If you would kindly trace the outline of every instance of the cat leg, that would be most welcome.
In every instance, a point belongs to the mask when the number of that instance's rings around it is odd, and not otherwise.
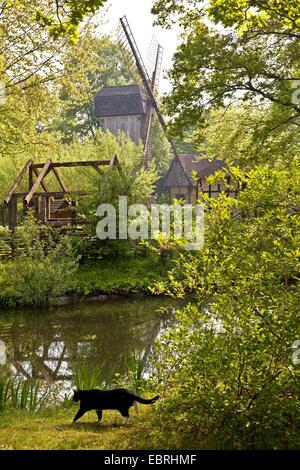
[[[102,418],[102,410],[96,410],[96,411],[98,418],[99,423],[100,422]]]
[[[129,417],[129,410],[127,409],[120,409],[122,410],[118,410],[124,418],[124,422],[125,426],[127,426]]]
[[[139,412],[138,405],[137,401],[134,401],[135,412],[138,413]]]
[[[81,408],[80,408],[77,413],[73,420],[73,422],[75,422],[81,417],[85,414],[86,410]]]

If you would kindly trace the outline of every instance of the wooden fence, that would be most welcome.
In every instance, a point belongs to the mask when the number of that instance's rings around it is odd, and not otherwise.
[[[32,246],[32,240],[29,239],[22,226],[11,229],[0,225],[0,261],[8,261],[18,256],[27,256]],[[86,237],[84,230],[77,227],[65,226],[65,227],[54,229],[56,232],[51,232],[52,241],[58,241],[61,236],[65,235],[77,237],[80,236]],[[41,231],[38,235],[38,239],[42,241],[47,239],[49,233]]]

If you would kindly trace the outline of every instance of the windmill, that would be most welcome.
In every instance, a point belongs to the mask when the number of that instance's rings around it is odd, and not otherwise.
[[[114,133],[123,130],[129,134],[136,143],[141,138],[144,148],[144,165],[147,169],[152,156],[152,146],[151,131],[154,111],[165,133],[167,132],[167,127],[155,97],[158,87],[161,69],[163,53],[163,48],[158,42],[155,37],[153,37],[148,50],[148,67],[146,67],[139,50],[126,16],[120,18],[120,27],[118,33],[118,41],[121,48],[125,55],[129,67],[135,80],[139,80],[141,86],[137,85],[133,85],[125,87],[107,87],[95,95],[95,113],[103,130],[109,130]],[[176,148],[172,140],[167,136],[175,156],[177,156]]]
[[[154,110],[165,133],[167,134],[167,127],[155,97],[155,93],[157,92],[161,69],[163,50],[162,46],[153,38],[149,50],[154,57],[155,63],[151,76],[148,72],[145,66],[126,16],[125,16],[119,20],[122,28],[119,37],[119,41],[124,49],[128,52],[132,54],[132,58],[135,62],[136,67],[148,97],[149,103],[146,121],[146,128],[144,144],[144,158],[146,163],[151,157],[151,136],[150,138],[153,112]],[[172,140],[168,138],[169,141],[175,156],[177,156],[177,150]]]

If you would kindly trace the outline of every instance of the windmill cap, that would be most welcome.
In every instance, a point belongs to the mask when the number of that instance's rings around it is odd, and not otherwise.
[[[127,86],[105,87],[95,95],[95,113],[96,117],[107,117],[131,115],[144,115],[147,111],[147,96],[145,91],[140,85],[131,85]]]

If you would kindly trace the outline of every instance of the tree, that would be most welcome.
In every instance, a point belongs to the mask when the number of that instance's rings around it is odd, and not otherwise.
[[[289,161],[297,161],[299,146],[299,133],[298,126],[286,120],[289,111],[276,105],[268,106],[259,106],[249,103],[239,103],[228,108],[220,108],[216,110],[212,110],[207,114],[204,122],[197,127],[195,131],[190,133],[189,138],[196,143],[196,147],[205,151],[207,157],[213,159],[219,157],[226,161],[240,166],[246,169],[252,168],[257,164],[266,162],[272,164],[285,161],[287,157]]]
[[[159,175],[164,175],[167,171],[170,165],[171,159],[172,161],[173,156],[170,145],[166,137],[165,133],[160,124],[157,117],[155,115],[152,122],[152,143],[153,161],[154,161]]]
[[[173,21],[179,21],[184,27],[190,27],[192,21],[208,14],[215,24],[220,23],[224,26],[238,28],[242,33],[246,31],[256,32],[257,30],[262,34],[282,34],[290,36],[299,37],[299,5],[297,0],[224,0],[209,0],[208,2],[203,0],[170,0],[167,2],[164,0],[156,0],[152,9],[152,13],[158,16],[156,21],[163,26],[167,25],[169,28]]]
[[[83,197],[79,204],[78,211],[83,214],[87,221],[86,229],[89,236],[81,240],[82,252],[86,254],[88,252],[91,257],[98,258],[108,257],[111,258],[116,258],[135,253],[136,254],[138,250],[138,242],[128,239],[111,239],[99,240],[91,246],[90,239],[95,237],[97,224],[100,220],[96,213],[97,207],[103,204],[111,204],[116,210],[116,214],[118,221],[119,196],[127,196],[128,207],[132,204],[143,204],[147,205],[153,193],[157,176],[154,165],[146,171],[143,164],[143,149],[142,145],[136,145],[128,135],[123,132],[114,135],[109,132],[103,132],[99,128],[93,147],[93,156],[101,155],[101,159],[110,160],[113,155],[117,155],[121,168],[120,172],[115,168],[112,170],[107,168],[102,171],[99,176],[95,170],[91,175],[89,182],[90,197]],[[116,229],[118,234],[118,224],[117,222]]]
[[[158,285],[157,292],[164,292],[179,298],[193,294],[193,301],[177,315],[177,322],[158,341],[154,357],[154,380],[166,390],[162,411],[165,430],[171,428],[169,445],[174,445],[174,429],[176,429],[175,443],[180,449],[188,442],[192,448],[243,449],[297,448],[299,437],[298,419],[300,390],[299,385],[300,368],[292,362],[293,344],[299,337],[299,245],[300,169],[297,163],[284,163],[272,169],[267,165],[258,166],[246,175],[239,170],[232,169],[233,177],[242,183],[247,181],[247,187],[237,200],[224,195],[210,201],[211,209],[205,213],[205,245],[201,252],[183,254],[166,282]],[[176,409],[176,422],[171,418]]]
[[[0,157],[6,156],[13,159],[16,162],[24,157],[28,159],[44,156],[48,151],[49,147],[56,147],[58,139],[57,133],[50,133],[46,131],[52,122],[52,118],[58,110],[58,101],[56,96],[50,92],[48,88],[43,83],[35,84],[32,87],[25,90],[16,87],[13,93],[8,95],[4,104],[0,105],[0,114],[1,118],[0,129]],[[28,83],[34,82],[34,77]]]
[[[230,2],[211,1],[207,7],[201,2],[191,1],[184,2],[169,2],[164,9],[165,2],[157,2],[153,10],[157,14],[160,23],[167,22],[170,14],[177,12],[185,29],[183,40],[174,57],[173,69],[170,73],[173,89],[171,95],[165,99],[166,108],[173,118],[172,130],[176,133],[183,133],[185,129],[193,127],[204,119],[207,110],[221,106],[228,106],[237,101],[253,101],[257,104],[276,104],[283,116],[282,124],[289,123],[299,125],[300,105],[296,88],[299,77],[299,56],[298,52],[299,30],[299,12],[295,1],[281,2],[254,2],[234,0]],[[182,7],[186,4],[190,6],[187,10]],[[219,26],[212,26],[212,20]]]
[[[159,339],[154,355],[154,381],[164,384],[165,398],[161,413],[165,429],[171,428],[168,444],[182,448],[188,443],[191,447],[215,449],[278,449],[297,448],[299,440],[299,366],[292,361],[293,345],[299,336],[299,189],[300,180],[299,153],[299,102],[295,98],[293,82],[299,75],[299,59],[296,50],[299,34],[299,14],[298,1],[212,0],[208,1],[157,1],[154,8],[160,22],[171,24],[176,14],[184,29],[183,41],[174,57],[174,66],[170,74],[174,87],[165,104],[173,117],[173,130],[189,134],[210,157],[223,158],[234,165],[229,168],[234,182],[245,187],[238,197],[230,198],[224,193],[217,198],[200,198],[205,204],[205,243],[202,251],[182,253],[179,262],[170,273],[168,282],[157,284],[157,292],[170,294],[176,297],[192,296],[192,302],[177,315],[175,325]],[[225,177],[219,174],[209,179],[210,183],[218,183]],[[176,410],[176,422],[171,418]]]
[[[17,157],[27,152],[32,157],[39,151],[42,156],[48,144],[55,145],[58,135],[46,133],[49,128],[58,109],[58,100],[53,91],[55,82],[63,75],[63,69],[62,58],[71,47],[77,36],[79,25],[85,14],[95,12],[97,7],[103,4],[103,0],[90,0],[85,2],[44,0],[40,1],[18,0],[13,2],[3,1],[0,6],[0,26],[1,30],[0,45],[0,84],[6,86],[1,88],[1,99],[4,92],[6,98],[1,100],[0,106],[1,120],[0,154]]]
[[[62,142],[70,142],[74,139],[82,140],[96,136],[97,124],[94,112],[94,97],[96,93],[106,86],[128,85],[137,79],[132,76],[126,57],[122,53],[118,44],[109,36],[97,34],[92,25],[86,25],[81,32],[81,36],[77,44],[68,48],[62,60],[63,68],[62,77],[60,81],[56,83],[56,88],[59,98],[60,112],[52,128],[59,130],[63,134]]]
[[[32,87],[35,82],[32,81],[27,85],[28,81],[33,77],[40,82],[45,82],[53,79],[60,70],[59,63],[60,54],[68,44],[77,42],[79,35],[79,25],[89,15],[94,14],[107,0],[90,0],[84,1],[66,0],[17,0],[13,2],[5,0],[0,3],[0,23],[1,27],[0,50],[0,78],[6,85],[6,92],[10,94],[16,85],[28,86]]]

